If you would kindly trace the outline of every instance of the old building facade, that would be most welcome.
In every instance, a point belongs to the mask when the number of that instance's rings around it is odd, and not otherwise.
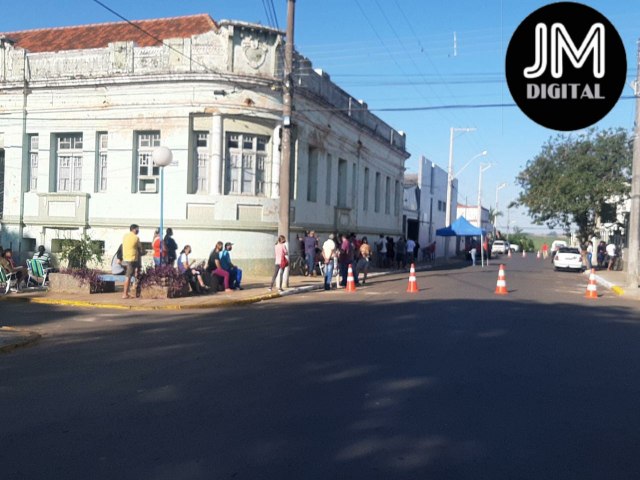
[[[137,29],[124,22],[8,33],[0,35],[0,185],[4,184],[0,244],[26,255],[41,243],[55,252],[61,239],[76,239],[85,232],[102,245],[109,260],[131,223],[140,224],[142,242],[150,242],[160,214],[160,169],[152,163],[152,152],[161,145],[173,151],[173,162],[164,169],[164,226],[172,227],[179,245],[191,244],[196,258],[205,258],[217,240],[235,242],[234,259],[249,271],[270,271],[279,213],[280,140],[282,124],[282,63],[284,38],[281,32],[261,25],[226,21],[216,23],[207,14],[136,22]],[[402,177],[406,158],[405,137],[367,110],[366,104],[351,97],[331,81],[326,73],[314,70],[309,60],[297,56],[295,83],[291,187],[292,237],[308,228],[326,234],[333,231],[351,231],[361,234],[400,234],[402,226]]]

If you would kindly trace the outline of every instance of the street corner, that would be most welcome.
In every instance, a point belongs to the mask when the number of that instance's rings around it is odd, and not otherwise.
[[[0,329],[0,353],[6,353],[14,350],[18,348],[25,347],[33,344],[40,340],[41,336],[39,333],[32,331],[3,326]]]

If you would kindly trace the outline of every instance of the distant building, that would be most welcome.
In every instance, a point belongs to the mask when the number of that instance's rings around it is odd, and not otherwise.
[[[481,223],[478,222],[478,209],[477,205],[471,205],[457,204],[458,217],[463,216],[473,225],[477,227],[479,226],[489,233],[493,233],[493,225],[489,216],[489,210],[483,207],[482,206]]]
[[[422,249],[436,241],[436,253],[439,257],[444,255],[444,237],[437,237],[435,233],[437,229],[445,227],[446,216],[447,184],[448,175],[446,171],[423,156],[420,160],[419,170],[417,174],[405,174],[404,187],[403,232],[408,237],[418,241]],[[457,180],[453,180],[454,204],[457,190]],[[451,248],[455,247],[455,242],[451,242]],[[452,218],[455,218],[455,208]]]
[[[140,224],[142,242],[150,242],[159,222],[160,169],[152,163],[153,150],[162,145],[173,150],[173,163],[165,168],[164,225],[172,227],[179,245],[192,244],[195,258],[205,258],[217,240],[235,242],[234,257],[247,271],[271,271],[279,213],[280,140],[282,124],[282,89],[283,33],[268,27],[235,21],[214,22],[207,14],[133,22],[139,29],[125,22],[34,30],[0,34],[0,188],[1,244],[25,255],[41,243],[55,253],[63,238],[77,239],[85,231],[100,244],[110,259],[131,222]],[[326,73],[314,70],[310,61],[297,55],[292,133],[291,215],[292,237],[308,228],[325,235],[332,231],[395,235],[401,233],[404,160],[408,159],[403,132],[396,131],[330,80]]]

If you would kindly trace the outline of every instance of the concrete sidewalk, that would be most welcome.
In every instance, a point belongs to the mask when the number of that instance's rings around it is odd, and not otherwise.
[[[640,300],[640,286],[630,287],[627,284],[627,272],[622,271],[595,270],[595,276],[597,284],[602,286],[611,290],[617,295],[638,300]],[[589,275],[590,271],[586,270],[584,275]]]

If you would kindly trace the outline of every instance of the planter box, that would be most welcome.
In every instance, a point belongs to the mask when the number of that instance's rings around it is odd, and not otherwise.
[[[190,292],[189,285],[185,286],[182,290],[175,292],[171,292],[168,286],[152,285],[141,289],[139,297],[145,299],[158,299],[175,298],[188,296]]]
[[[93,285],[88,282],[81,284],[81,281],[69,274],[61,273],[50,273],[48,277],[50,286],[49,291],[56,293],[86,294],[103,293],[110,293],[115,292],[115,282],[111,281],[102,281],[97,284]]]

